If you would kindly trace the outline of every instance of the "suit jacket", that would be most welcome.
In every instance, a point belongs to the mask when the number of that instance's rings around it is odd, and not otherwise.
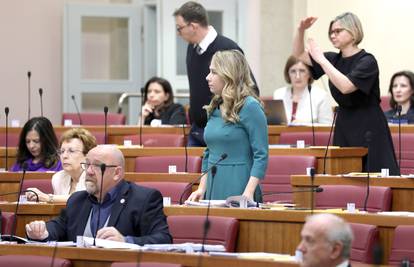
[[[163,201],[161,193],[154,189],[144,187],[125,181],[121,181],[122,185],[118,195],[111,209],[111,212],[107,227],[114,226],[123,236],[131,236],[135,244],[142,245],[146,244],[167,243],[171,243],[172,240],[163,210]],[[66,209],[62,210],[60,216],[48,222],[46,226],[49,233],[47,240],[70,241],[76,242],[76,236],[83,235],[92,206],[89,194],[85,191],[80,191],[72,194],[67,203]]]

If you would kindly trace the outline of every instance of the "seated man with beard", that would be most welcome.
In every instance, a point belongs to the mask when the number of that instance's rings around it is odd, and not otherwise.
[[[49,241],[53,240],[60,241],[76,241],[76,236],[84,236],[110,240],[122,242],[134,243],[139,245],[161,243],[171,243],[172,240],[163,210],[163,202],[162,195],[157,190],[139,186],[123,179],[125,167],[123,153],[116,146],[102,145],[94,148],[87,153],[85,162],[81,164],[86,173],[85,182],[87,190],[73,193],[67,202],[66,209],[56,218],[46,223],[42,221],[34,221],[26,225],[26,233],[29,238],[35,240]]]

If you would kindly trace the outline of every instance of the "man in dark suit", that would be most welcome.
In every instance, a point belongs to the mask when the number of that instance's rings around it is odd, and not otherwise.
[[[347,222],[346,222],[341,218],[332,214],[325,213],[309,216],[307,219],[301,233],[301,242],[297,248],[302,254],[301,266],[312,267],[346,267],[350,266],[349,260],[353,235],[352,230]]]
[[[115,241],[133,243],[140,245],[159,243],[172,243],[165,216],[163,212],[163,199],[159,191],[153,189],[142,187],[124,180],[124,158],[122,152],[115,146],[103,145],[96,147],[89,151],[82,166],[86,173],[85,183],[86,191],[76,192],[68,199],[66,209],[56,218],[46,223],[42,221],[35,221],[26,225],[26,231],[28,238],[36,240],[52,240],[65,241],[70,240],[75,242],[77,236],[86,236]]]

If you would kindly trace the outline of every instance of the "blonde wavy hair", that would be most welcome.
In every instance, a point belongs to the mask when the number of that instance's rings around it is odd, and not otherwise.
[[[209,117],[215,109],[220,105],[220,109],[223,120],[227,122],[235,123],[239,122],[239,113],[244,104],[246,96],[251,96],[258,100],[261,105],[263,105],[261,101],[256,94],[254,90],[255,85],[251,77],[249,65],[243,54],[237,50],[227,50],[223,51],[219,51],[214,54],[211,61],[211,65],[216,73],[224,82],[224,86],[221,95],[214,95],[209,105],[203,107],[207,112]]]

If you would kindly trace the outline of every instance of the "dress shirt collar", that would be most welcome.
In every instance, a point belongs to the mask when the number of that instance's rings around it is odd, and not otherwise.
[[[208,47],[216,38],[218,34],[214,27],[210,25],[208,28],[208,32],[206,36],[204,38],[199,44],[195,44],[194,47],[199,46],[201,50],[200,49],[200,54],[202,54],[206,51]]]

